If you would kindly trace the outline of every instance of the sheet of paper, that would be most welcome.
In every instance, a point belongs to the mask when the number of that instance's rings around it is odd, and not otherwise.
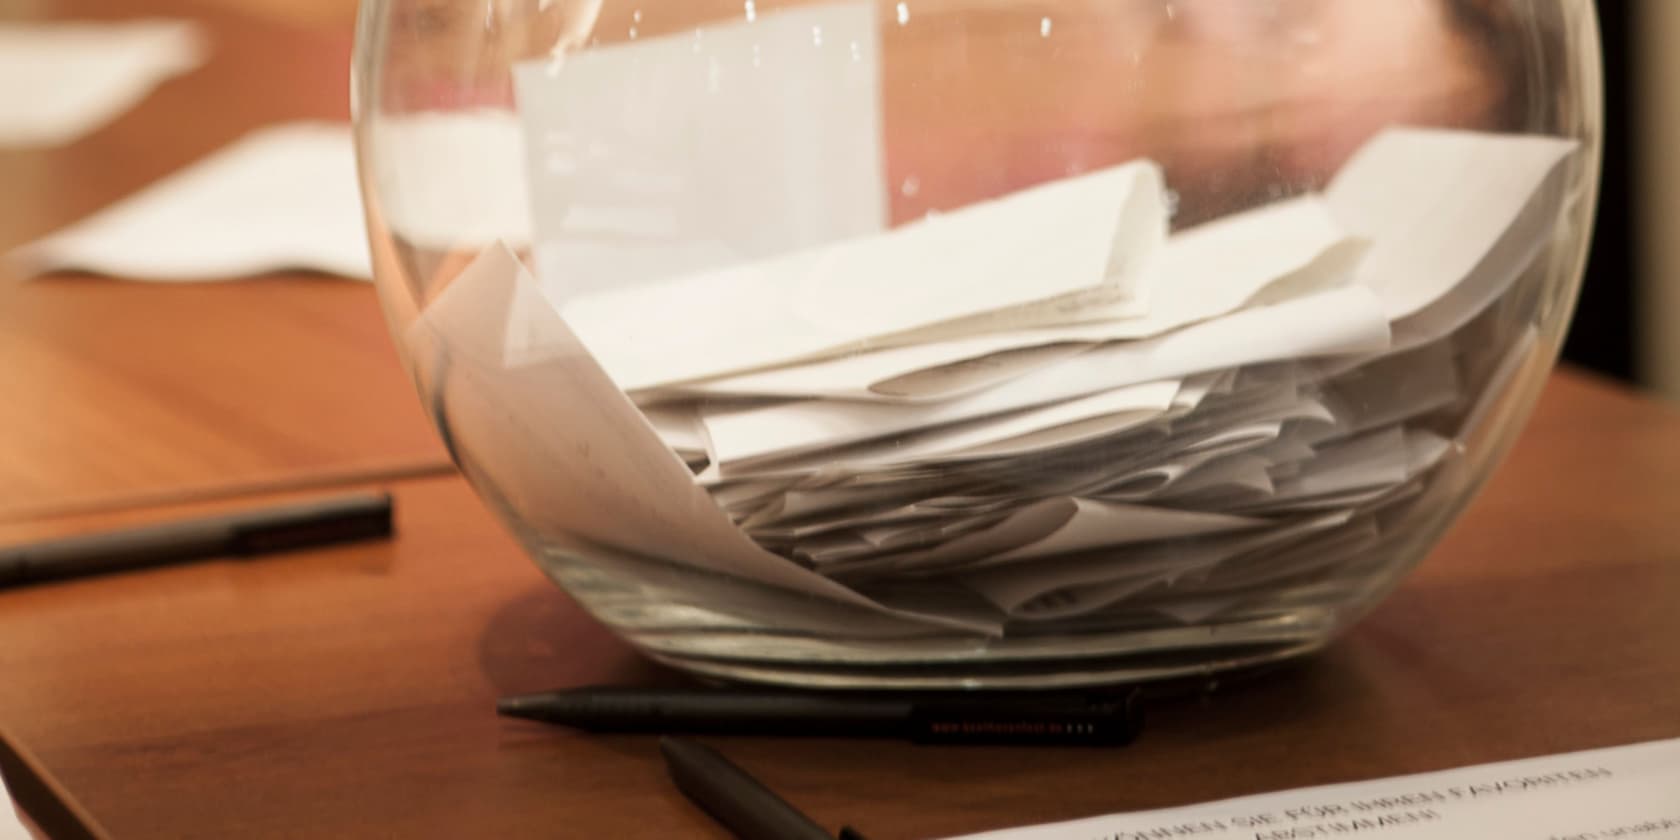
[[[1345,512],[1254,531],[1091,552],[1056,558],[1040,558],[1024,563],[1001,564],[962,573],[961,581],[1013,616],[1029,610],[1039,619],[1064,618],[1108,606],[1126,595],[1141,591],[1144,585],[1168,581],[1239,555],[1259,550],[1344,524],[1350,517]],[[1034,611],[1028,605],[1058,593],[1053,610],[1047,602]]]
[[[1042,500],[1017,509],[996,524],[964,535],[931,549],[874,557],[833,571],[841,575],[955,567],[969,568],[1080,551],[1101,546],[1113,547],[1204,534],[1227,532],[1260,526],[1264,521],[1223,515],[1063,497]]]
[[[78,270],[131,279],[180,282],[226,279],[288,269],[309,269],[352,278],[369,278],[371,270],[354,154],[347,126],[321,123],[296,123],[264,128],[65,229],[12,253],[27,271]]]
[[[1217,458],[1268,447],[1277,442],[1287,428],[1293,436],[1308,424],[1324,424],[1329,418],[1320,404],[1307,400],[1265,406],[1224,426],[1193,423],[1195,414],[1164,427],[1154,422],[1109,438],[1035,454],[1029,458],[1007,458],[965,466],[962,473],[990,485],[1016,488],[1016,492],[1058,495],[1079,495],[1140,490],[1157,491],[1170,487],[1173,474]],[[1115,482],[1133,482],[1129,487]]]
[[[435,373],[443,422],[453,440],[471,443],[459,448],[465,472],[495,475],[500,499],[519,513],[527,526],[560,539],[583,540],[624,553],[678,563],[811,597],[878,610],[881,605],[753,544],[714,504],[644,418],[595,363],[541,293],[515,254],[503,245],[487,249],[431,302],[409,331],[411,348],[427,348],[444,359],[443,369]],[[951,626],[937,617],[895,616]],[[963,627],[993,633],[996,627]]]
[[[641,412],[658,435],[669,447],[678,452],[689,451],[705,453],[708,448],[703,427],[700,423],[697,411],[693,406],[642,407]]]
[[[1304,463],[1300,473],[1286,482],[1281,482],[1272,500],[1319,496],[1398,485],[1433,467],[1448,450],[1449,442],[1426,430],[1388,427],[1322,448],[1309,460]]]
[[[1079,292],[1104,289],[1123,301],[1136,295],[1128,283],[1139,269],[1139,256],[1115,248],[1132,238],[1124,225],[1161,225],[1161,219],[1128,212],[1128,205],[1161,192],[1160,172],[1153,164],[1134,163],[1043,185],[919,221],[886,232],[695,274],[560,298],[562,314],[622,388],[633,390],[732,373],[858,349],[879,337]]]
[[[950,397],[979,384],[993,384],[1024,373],[1023,354],[1033,351],[1072,355],[1097,343],[1154,336],[1174,328],[1228,312],[1242,302],[1257,306],[1275,304],[1329,289],[1349,280],[1366,246],[1363,242],[1343,239],[1298,270],[1280,277],[1267,272],[1230,275],[1239,291],[1220,291],[1204,280],[1180,277],[1192,264],[1217,262],[1214,254],[1197,249],[1173,260],[1180,267],[1171,278],[1196,294],[1155,292],[1165,297],[1158,314],[1085,323],[1027,329],[1014,329],[974,336],[938,340],[675,386],[674,392],[694,394],[862,399],[875,397],[914,401]],[[1315,214],[1296,210],[1278,216],[1308,219],[1296,239],[1311,238]],[[971,378],[975,367],[997,373],[991,380]],[[1281,256],[1301,256],[1308,249],[1285,247]],[[1211,237],[1207,244],[1214,244],[1228,237]],[[1238,238],[1247,239],[1255,235],[1246,231]],[[1166,280],[1156,278],[1156,285],[1167,286]],[[1252,282],[1264,276],[1270,283]]]
[[[1348,283],[1354,267],[1364,253],[1365,243],[1350,240],[1316,196],[1276,203],[1201,225],[1171,236],[1146,274],[1147,314],[1115,323],[1104,339],[1143,338],[1235,311],[1275,284],[1288,284],[1290,298]],[[1349,247],[1331,251],[1345,242]]]
[[[1084,351],[1095,345],[1087,342],[1065,342],[1018,348],[989,353],[872,382],[867,391],[849,395],[859,398],[883,397],[913,401],[950,399],[1003,383]],[[787,373],[787,367],[765,373]]]
[[[2,779],[0,779],[0,840],[32,840],[33,836],[29,830],[25,827],[19,814],[7,791]]]
[[[1215,591],[1249,588],[1333,566],[1349,565],[1348,558],[1364,555],[1380,543],[1381,532],[1372,515],[1362,515],[1348,522],[1348,512],[1342,511],[1329,516],[1341,516],[1346,522],[1345,526],[1312,534],[1306,539],[1295,539],[1275,548],[1247,553],[1192,575],[1192,579],[1185,582],[1187,589],[1205,588]],[[1263,590],[1255,594],[1264,599],[1268,593]]]
[[[1279,792],[1184,807],[1123,814],[970,835],[964,840],[1139,840],[1156,837],[1193,836],[1202,840],[1283,840],[1365,834],[1388,840],[1549,840],[1620,837],[1659,840],[1680,837],[1680,738],[1369,781]]]
[[[1374,243],[1357,272],[1358,281],[1377,293],[1409,343],[1434,340],[1461,326],[1505,291],[1549,238],[1567,204],[1561,188],[1567,160],[1579,145],[1571,140],[1546,136],[1500,135],[1449,130],[1393,129],[1381,134],[1361,148],[1337,174],[1324,195],[1332,214],[1350,232]]]
[[[1155,497],[1170,505],[1195,509],[1219,509],[1219,505],[1211,500],[1218,498],[1250,498],[1276,492],[1271,472],[1274,462],[1269,458],[1249,452],[1226,456],[1189,473],[1159,492]],[[1312,450],[1308,449],[1303,457],[1310,457]]]
[[[696,397],[729,396],[784,398],[821,397],[858,400],[884,398],[893,401],[920,401],[961,396],[970,389],[972,368],[1008,367],[1011,374],[1090,349],[1096,342],[1065,337],[1064,331],[1035,330],[984,335],[859,353],[664,388],[631,390],[638,400],[657,397]],[[1013,376],[980,379],[979,385],[996,384]]]
[[[739,411],[706,412],[704,419],[718,457],[725,464],[790,455],[925,427],[1042,405],[1111,389],[1267,361],[1350,352],[1372,352],[1388,347],[1388,326],[1375,297],[1362,288],[1353,287],[1316,294],[1285,303],[1244,311],[1148,340],[1106,344],[997,387],[964,398],[935,404],[879,404],[814,400]]]
[[[855,470],[903,465],[1020,456],[1045,449],[1074,444],[1127,429],[1165,415],[1180,388],[1178,381],[1168,381],[1127,387],[1039,407],[950,424],[931,424],[936,427],[876,443],[813,452],[809,460],[778,461],[771,472],[825,469]]]
[[[1169,509],[1085,499],[1073,499],[1076,509],[1073,516],[1053,534],[1029,544],[985,558],[986,563],[1000,563],[1077,552],[1100,547],[1109,547],[1209,534],[1253,529],[1267,524],[1262,520],[1219,514]]]
[[[1443,340],[1429,343],[1405,352],[1381,356],[1365,364],[1342,373],[1324,384],[1325,398],[1334,405],[1343,433],[1352,434],[1393,424],[1452,405],[1464,396],[1451,342]]]
[[[539,279],[554,300],[740,263],[885,230],[888,220],[881,103],[879,24],[873,2],[849,2],[760,11],[680,35],[635,39],[518,64],[513,75],[524,131]]]
[[[994,555],[1050,536],[1069,522],[1079,510],[1072,499],[1058,498],[1043,500],[1020,506],[997,524],[974,533],[966,534],[935,548],[879,558],[852,565],[849,571],[874,572],[883,569],[893,571],[906,569],[963,565],[976,559]]]
[[[207,46],[201,30],[192,22],[167,20],[137,20],[122,22],[41,22],[0,24],[0,146],[54,146],[70,143],[99,129],[146,98],[161,82],[196,69],[206,58]]]
[[[1279,430],[1267,428],[1262,436],[1250,437],[1201,449],[1193,449],[1158,462],[1124,471],[1081,494],[1106,501],[1139,503],[1165,497],[1184,478],[1202,471],[1209,463],[1227,461],[1235,454],[1240,455],[1257,445],[1256,439],[1266,442],[1276,439]]]
[[[748,519],[745,525],[753,535],[771,539],[799,539],[840,529],[937,518],[945,513],[919,507],[919,503],[960,493],[966,486],[962,479],[936,476],[930,478],[914,477],[898,482],[881,482],[842,485],[830,488],[791,489]]]

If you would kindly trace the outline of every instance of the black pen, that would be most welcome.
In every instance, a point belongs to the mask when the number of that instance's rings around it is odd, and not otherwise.
[[[679,738],[666,737],[660,740],[660,749],[672,780],[684,794],[742,840],[835,840],[832,835],[717,752],[705,746]]]
[[[356,493],[331,498],[133,528],[82,535],[0,549],[0,587],[101,574],[225,556],[250,556],[390,535],[392,531],[392,498],[386,493]]]
[[[928,743],[1070,745],[1119,745],[1131,742],[1141,728],[1141,709],[1136,692],[1120,696],[1061,693],[980,694],[949,696],[901,696],[878,694],[830,694],[719,689],[655,690],[597,687],[505,698],[498,705],[499,714],[599,732],[619,732],[801,736],[893,737]]]

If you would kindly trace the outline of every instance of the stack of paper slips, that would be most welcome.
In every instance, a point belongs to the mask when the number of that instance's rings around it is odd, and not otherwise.
[[[1094,617],[1198,623],[1256,600],[1336,599],[1371,581],[1387,510],[1416,496],[1532,354],[1534,308],[1509,303],[1567,211],[1572,140],[1399,128],[1371,139],[1320,193],[1287,199],[1169,235],[1161,171],[1146,160],[1062,180],[872,235],[733,266],[565,297],[547,293],[506,249],[488,251],[425,310],[410,341],[434,340],[456,356],[443,392],[456,438],[494,437],[505,454],[466,451],[521,521],[556,540],[599,546],[854,604],[889,617],[995,633],[1080,626]]]

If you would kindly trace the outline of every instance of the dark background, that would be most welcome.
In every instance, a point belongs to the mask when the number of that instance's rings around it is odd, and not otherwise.
[[[1635,200],[1636,185],[1631,176],[1638,128],[1636,107],[1641,81],[1637,74],[1638,60],[1633,29],[1637,3],[1620,0],[1600,0],[1598,7],[1603,37],[1606,124],[1602,190],[1592,249],[1577,310],[1564,351],[1565,359],[1620,379],[1638,382],[1640,374],[1636,350],[1638,338],[1634,315],[1637,298]]]

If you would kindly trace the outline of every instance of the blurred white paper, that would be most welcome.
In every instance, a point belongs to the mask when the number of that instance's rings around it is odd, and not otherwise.
[[[525,516],[529,526],[571,539],[581,539],[622,552],[687,565],[803,594],[874,610],[885,608],[784,558],[769,553],[746,537],[705,493],[644,418],[598,366],[540,292],[516,255],[500,244],[485,251],[431,302],[409,331],[410,349],[436,344],[444,349],[446,362],[438,374],[442,410],[455,439],[480,443],[463,452],[465,470],[481,468],[498,478],[497,492]],[[897,613],[901,617],[951,626],[951,620]],[[961,625],[963,629],[995,633],[996,627]],[[511,359],[509,336],[522,336]]]
[[[186,21],[140,20],[121,22],[43,22],[0,24],[0,146],[53,146],[72,142],[102,127],[144,99],[161,82],[199,67],[207,53],[204,37],[196,25]]]
[[[1680,738],[1354,783],[1300,789],[1181,807],[1106,816],[968,835],[961,840],[1079,840],[1192,836],[1202,840],[1250,840],[1277,837],[1333,837],[1369,834],[1388,840],[1458,840],[1637,837],[1658,840],[1680,835],[1675,793],[1680,787]]]
[[[481,109],[461,112],[428,111],[404,114],[368,113],[367,130],[377,154],[368,157],[370,179],[381,196],[380,208],[384,221],[396,236],[409,244],[437,251],[471,248],[477,251],[500,240],[517,249],[529,246],[531,225],[523,134],[517,115],[507,110]]]
[[[181,171],[171,175],[69,227],[16,251],[12,256],[30,271],[79,270],[132,279],[180,282],[226,279],[288,269],[307,269],[353,278],[369,278],[371,270],[354,154],[347,125],[296,122],[259,130]]]
[[[562,298],[561,313],[621,387],[631,390],[692,380],[857,349],[877,338],[1077,293],[1100,293],[1124,302],[1136,296],[1131,283],[1142,259],[1123,247],[1138,238],[1126,226],[1160,226],[1161,217],[1131,212],[1129,204],[1157,202],[1161,187],[1158,168],[1141,162],[1046,184],[873,235],[702,273]]]
[[[526,147],[538,273],[545,291],[559,301],[593,290],[614,290],[646,281],[740,263],[886,229],[888,216],[882,124],[879,29],[873,2],[852,2],[773,10],[667,37],[644,38],[547,57],[517,65],[514,76]]]
[[[0,840],[32,840],[33,835],[24,825],[18,812],[5,787],[0,779]]]

